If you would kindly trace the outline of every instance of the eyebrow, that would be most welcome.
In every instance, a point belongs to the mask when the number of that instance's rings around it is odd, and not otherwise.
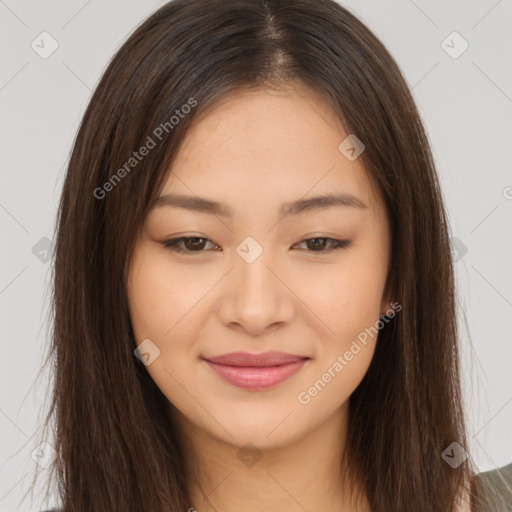
[[[347,193],[338,193],[336,194],[326,194],[305,199],[301,199],[281,204],[279,211],[280,216],[291,215],[297,215],[306,212],[315,211],[319,211],[334,207],[350,207],[364,209],[368,207],[362,200],[355,196]],[[234,213],[229,206],[216,201],[196,196],[190,196],[175,194],[166,194],[157,198],[154,207],[158,208],[166,206],[185,209],[198,212],[232,218]]]

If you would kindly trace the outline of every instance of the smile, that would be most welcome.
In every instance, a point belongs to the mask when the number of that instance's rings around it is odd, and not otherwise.
[[[303,358],[281,364],[265,366],[260,365],[256,366],[243,366],[224,364],[205,359],[205,361],[215,373],[225,381],[240,388],[254,390],[261,390],[270,388],[275,386],[286,380],[299,371],[309,358]]]

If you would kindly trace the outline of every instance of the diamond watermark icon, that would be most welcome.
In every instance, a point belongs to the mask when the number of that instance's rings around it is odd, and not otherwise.
[[[339,150],[348,160],[353,161],[357,159],[365,149],[366,147],[361,140],[357,138],[354,134],[351,134],[342,141],[338,147]]]
[[[134,355],[146,366],[150,365],[158,358],[160,354],[160,350],[156,344],[149,339],[144,339],[137,347],[134,351]]]
[[[58,49],[59,45],[57,41],[47,32],[43,31],[33,40],[31,44],[31,48],[43,59],[47,59]]]
[[[460,444],[456,442],[452,442],[442,453],[442,458],[454,469],[458,467],[468,458],[468,454]]]
[[[460,260],[466,255],[468,251],[468,247],[459,239],[453,236],[450,240],[451,255],[454,263],[456,263]]]
[[[465,40],[461,34],[456,31],[452,31],[441,43],[441,47],[452,59],[456,59],[460,57],[469,47],[469,43]]]
[[[242,258],[247,263],[252,263],[263,253],[263,248],[252,236],[248,236],[237,246],[236,251]]]
[[[53,463],[57,456],[57,453],[53,446],[46,442],[42,442],[31,454],[31,458],[43,469],[47,469]]]
[[[253,444],[249,442],[244,445],[237,453],[237,457],[241,460],[243,464],[249,468],[253,467],[262,457],[262,452]]]
[[[53,250],[53,242],[46,237],[42,237],[32,248],[32,252],[41,262],[46,263],[51,257]]]

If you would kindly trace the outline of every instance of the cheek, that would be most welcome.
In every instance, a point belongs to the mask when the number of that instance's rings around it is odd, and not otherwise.
[[[294,290],[305,306],[311,312],[306,317],[316,321],[323,325],[322,330],[329,341],[338,340],[342,341],[358,334],[364,328],[374,324],[379,315],[385,279],[385,274],[380,263],[375,261],[369,262],[358,252],[347,258],[340,264],[316,268],[314,273],[310,272],[303,272]]]
[[[177,382],[186,382],[184,359],[193,356],[190,348],[193,344],[195,323],[189,321],[194,305],[197,301],[197,289],[194,293],[192,285],[187,288],[186,283],[191,281],[175,273],[171,276],[168,269],[168,265],[163,258],[154,257],[151,251],[146,251],[142,248],[134,254],[127,284],[127,290],[130,316],[137,346],[144,340],[149,339],[159,349],[159,354],[145,369],[169,400],[174,401],[179,393],[180,386]]]
[[[315,418],[315,421],[328,418],[332,414],[341,406],[348,404],[349,398],[361,382],[366,374],[372,359],[374,351],[373,345],[361,346],[360,352],[353,354],[350,362],[345,357],[344,352],[337,352],[329,357],[322,366],[322,371],[310,379],[306,379],[305,385],[299,391],[296,396],[299,414],[304,418]]]
[[[198,300],[197,284],[177,272],[170,273],[168,264],[163,257],[153,257],[141,251],[133,259],[132,269],[129,275],[128,290],[129,308],[137,343],[146,338],[154,338],[157,344],[165,344],[166,340],[175,337],[175,331],[186,323],[180,320],[190,314]]]
[[[164,326],[164,319],[162,312],[165,308],[164,290],[165,288],[162,283],[162,277],[158,265],[151,265],[141,254],[137,254],[133,259],[132,267],[130,271],[127,289],[130,314],[135,335],[136,341],[139,343],[142,339],[147,338],[153,339],[157,333],[163,332]]]

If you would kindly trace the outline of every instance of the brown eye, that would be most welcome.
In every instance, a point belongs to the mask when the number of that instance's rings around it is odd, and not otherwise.
[[[174,239],[168,240],[163,243],[165,247],[172,251],[184,253],[197,253],[204,252],[204,248],[206,243],[212,241],[208,239],[201,237],[181,237]]]
[[[330,238],[322,237],[317,237],[313,238],[307,239],[299,243],[306,243],[307,250],[314,252],[330,252],[330,251],[347,247],[351,244],[351,240],[339,240]],[[326,249],[326,246],[330,246],[330,247]]]
[[[189,250],[195,251],[196,250],[200,250],[204,248],[205,242],[206,239],[197,237],[191,237],[193,238],[189,238],[185,239],[185,247]]]
[[[314,239],[310,239],[306,240],[307,247],[312,250],[315,251],[320,251],[325,249],[327,245],[328,240],[325,238],[312,238]]]

